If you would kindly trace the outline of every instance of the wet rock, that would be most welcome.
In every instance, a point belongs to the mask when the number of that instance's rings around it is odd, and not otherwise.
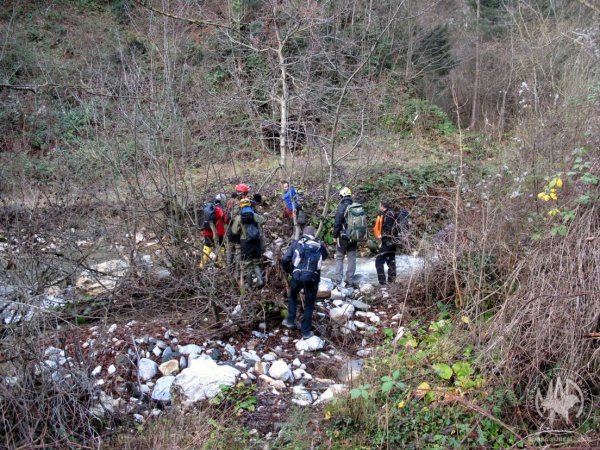
[[[158,370],[158,365],[153,360],[146,358],[141,358],[138,364],[138,377],[144,381],[152,379],[156,374]]]
[[[179,370],[179,361],[177,360],[170,360],[160,365],[159,368],[160,373],[165,376],[172,375],[178,372]]]
[[[151,397],[153,400],[167,402],[171,400],[171,395],[170,391],[173,384],[175,380],[175,376],[169,375],[168,376],[164,376],[158,379],[152,391]]]
[[[216,349],[212,349],[209,355],[213,360],[218,361],[221,359],[221,353],[218,349],[214,348]]]
[[[316,351],[322,349],[326,343],[322,339],[315,335],[308,339],[301,339],[297,342],[295,346],[296,350],[301,351]]]
[[[269,369],[268,374],[273,378],[277,380],[288,381],[293,376],[287,364],[282,360],[278,360],[273,363]]]
[[[240,371],[228,365],[219,365],[211,359],[195,359],[190,362],[190,366],[177,375],[171,389],[172,398],[175,403],[181,405],[190,405],[198,401],[212,398],[220,392],[220,385],[233,386]]]
[[[348,383],[353,380],[356,380],[360,375],[363,369],[364,365],[364,360],[359,359],[357,360],[350,360],[346,362],[338,372],[337,377],[340,382],[344,383]]]

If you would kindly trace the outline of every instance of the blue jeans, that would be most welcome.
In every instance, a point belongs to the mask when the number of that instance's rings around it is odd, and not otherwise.
[[[305,296],[303,319],[301,326],[301,332],[303,336],[311,332],[312,324],[312,317],[319,284],[319,279],[315,276],[311,281],[305,282],[296,281],[293,277],[290,286],[288,301],[288,314],[287,319],[288,323],[294,323],[296,317],[298,301],[298,296],[301,290],[304,290]]]

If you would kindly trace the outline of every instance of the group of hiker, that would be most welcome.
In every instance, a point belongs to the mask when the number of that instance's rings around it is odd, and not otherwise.
[[[202,234],[205,238],[200,266],[204,267],[211,262],[220,267],[226,259],[229,268],[240,268],[235,273],[239,274],[241,284],[247,289],[262,288],[266,281],[261,259],[264,247],[264,234],[262,228],[267,219],[256,211],[260,196],[249,197],[249,187],[245,184],[238,184],[228,201],[224,194],[219,194],[211,201],[202,206]],[[329,256],[326,245],[317,239],[317,231],[310,225],[306,226],[306,213],[302,210],[300,194],[285,180],[282,184],[282,199],[285,209],[283,213],[288,225],[293,227],[293,241],[281,259],[281,268],[290,275],[288,295],[288,315],[281,325],[294,329],[300,291],[304,291],[304,312],[300,330],[304,339],[312,337],[312,315],[320,281],[322,261]],[[332,280],[335,285],[357,287],[355,278],[358,244],[367,240],[368,232],[367,218],[363,206],[353,200],[352,191],[346,186],[339,191],[340,201],[336,211],[333,235],[336,243],[335,252],[335,270]],[[395,256],[399,242],[404,239],[408,222],[408,212],[404,210],[395,211],[388,200],[382,199],[379,203],[379,210],[373,231],[374,237],[381,243],[375,262],[379,284],[383,286],[394,282],[396,277]],[[344,277],[344,261],[347,257],[347,269]],[[386,277],[384,265],[388,268]]]

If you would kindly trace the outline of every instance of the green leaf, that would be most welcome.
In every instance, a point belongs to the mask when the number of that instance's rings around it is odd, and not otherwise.
[[[351,399],[356,399],[361,396],[362,390],[362,389],[355,388],[350,391]]]
[[[401,370],[397,369],[393,371],[392,376],[393,379],[396,380],[400,377],[400,371]]]
[[[392,381],[392,377],[388,376],[382,376],[380,380],[383,382],[387,382]]]
[[[444,363],[439,363],[432,366],[434,370],[438,376],[445,380],[450,380],[448,379],[452,378],[453,372],[452,368],[448,365]]]
[[[462,379],[467,378],[473,373],[473,370],[469,362],[457,362],[452,365],[452,368],[458,379]]]
[[[382,384],[381,389],[382,393],[386,393],[390,391],[394,386],[394,382],[392,381],[387,381]]]

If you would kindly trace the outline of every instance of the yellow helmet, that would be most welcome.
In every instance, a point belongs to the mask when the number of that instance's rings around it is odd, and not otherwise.
[[[343,187],[339,192],[340,197],[348,196],[352,195],[352,194],[351,190],[347,187]]]
[[[242,200],[241,198],[239,205],[241,208],[251,206],[251,203],[249,199],[245,198],[243,198]]]

